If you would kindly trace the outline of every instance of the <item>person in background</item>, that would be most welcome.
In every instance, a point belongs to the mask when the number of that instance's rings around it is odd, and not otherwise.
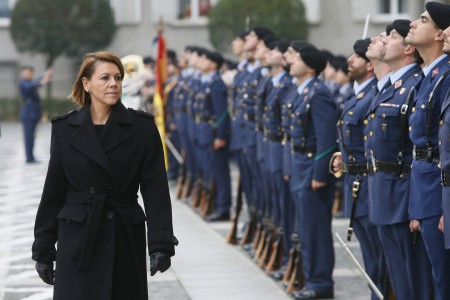
[[[53,69],[47,69],[43,75],[37,79],[34,79],[34,68],[30,66],[26,66],[22,68],[21,74],[21,78],[19,82],[19,87],[20,93],[23,99],[23,105],[20,114],[20,118],[23,124],[26,162],[29,164],[37,162],[33,154],[35,134],[37,126],[42,114],[41,102],[38,91],[39,87],[47,84],[52,79]]]

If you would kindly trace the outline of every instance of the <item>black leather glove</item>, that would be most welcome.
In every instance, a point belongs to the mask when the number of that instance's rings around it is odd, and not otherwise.
[[[46,283],[50,285],[54,285],[55,272],[54,271],[53,267],[53,263],[45,263],[37,262],[36,265],[36,270],[38,273],[40,278]]]
[[[168,269],[171,265],[171,260],[170,256],[160,251],[155,251],[150,254],[150,272],[151,276],[155,275],[159,270],[162,273]]]

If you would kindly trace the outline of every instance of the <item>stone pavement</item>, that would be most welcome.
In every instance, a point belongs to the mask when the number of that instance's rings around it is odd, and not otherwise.
[[[193,300],[220,299],[246,300],[251,299],[271,300],[276,299],[292,299],[284,291],[281,286],[260,270],[240,247],[226,244],[224,238],[230,226],[230,222],[206,223],[193,211],[181,201],[173,200],[174,231],[181,244],[176,249],[176,255],[172,261],[172,269],[149,278],[149,299]],[[0,139],[0,300],[45,300],[52,299],[52,288],[42,283],[35,272],[30,250],[33,239],[33,229],[35,213],[39,202],[45,177],[49,155],[50,124],[41,124],[38,129],[35,153],[41,164],[25,165],[21,126],[17,123],[2,124],[2,135]],[[359,272],[337,242],[335,242],[336,266],[334,271],[335,287],[335,299],[370,299],[367,286]],[[348,219],[333,220],[333,230],[344,236]],[[362,261],[357,241],[352,241],[349,246],[355,255]],[[236,178],[236,170],[233,168],[233,178]]]

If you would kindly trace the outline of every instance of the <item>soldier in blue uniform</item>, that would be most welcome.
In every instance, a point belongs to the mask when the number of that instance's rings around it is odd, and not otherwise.
[[[19,116],[23,124],[26,160],[27,163],[35,163],[36,161],[33,153],[35,133],[36,131],[37,125],[41,117],[42,111],[40,98],[38,92],[39,87],[48,83],[52,76],[52,70],[48,69],[43,76],[37,79],[33,79],[34,68],[30,66],[26,66],[22,68],[21,77],[19,84],[19,88],[23,101],[23,106]]]
[[[195,96],[199,87],[200,83],[201,71],[199,65],[199,57],[203,54],[205,49],[200,47],[192,47],[188,63],[191,69],[191,73],[187,81],[186,108],[186,133],[187,137],[186,152],[191,153],[186,156],[191,160],[191,173],[187,175],[191,182],[195,182],[195,186],[199,192],[205,183],[200,176],[200,166],[202,161],[199,157],[197,149],[195,146],[196,131],[194,110],[195,108]]]
[[[343,162],[342,168],[345,174],[344,183],[345,207],[345,216],[351,219],[348,231],[348,240],[350,240],[353,230],[360,243],[365,268],[367,273],[380,290],[383,290],[383,269],[378,262],[382,252],[381,245],[376,226],[369,221],[368,196],[368,172],[366,160],[364,153],[364,135],[363,130],[366,113],[376,92],[377,80],[374,73],[374,67],[367,57],[366,53],[371,40],[368,38],[357,40],[353,46],[355,52],[348,58],[349,75],[357,84],[353,94],[345,103],[342,115],[338,123],[338,134],[340,142],[340,150],[342,154],[337,157],[334,163]],[[375,293],[372,293],[372,299],[378,299]]]
[[[261,65],[258,71],[260,73],[256,88],[255,111],[255,120],[256,146],[256,158],[257,174],[261,181],[261,190],[259,199],[255,199],[255,203],[257,211],[257,220],[261,225],[262,217],[271,217],[267,215],[273,208],[272,202],[270,204],[272,193],[272,178],[268,166],[268,154],[267,140],[265,136],[264,124],[265,114],[265,108],[267,101],[267,97],[272,88],[271,75],[268,62],[269,50],[270,52],[269,45],[279,39],[272,35],[264,36],[263,43],[258,43],[255,54],[255,59],[260,61]],[[254,123],[248,123],[247,126],[252,126]]]
[[[370,168],[369,185],[371,212],[371,220],[378,228],[380,238],[393,288],[398,299],[427,299],[432,293],[430,266],[427,259],[420,233],[410,233],[408,210],[412,153],[412,144],[407,131],[408,125],[408,117],[411,111],[409,103],[409,93],[420,78],[421,68],[417,62],[421,62],[414,47],[404,44],[404,39],[408,33],[410,21],[406,20],[396,20],[387,29],[386,36],[383,40],[385,52],[382,56],[382,61],[390,67],[392,72],[386,84],[379,92],[372,102],[368,112],[368,124],[365,131],[365,149]]]
[[[295,43],[291,43],[288,49],[289,53],[290,74],[297,79],[297,94],[295,98],[292,113],[290,129],[291,139],[291,162],[290,187],[297,210],[298,231],[302,248],[303,270],[305,281],[305,289],[294,293],[295,299],[305,299],[332,298],[334,294],[332,275],[334,264],[334,253],[331,229],[331,213],[334,189],[333,180],[328,171],[328,163],[336,147],[336,106],[331,94],[325,86],[317,77],[323,70],[326,64],[326,59],[318,49],[312,45],[300,47]]]
[[[420,231],[432,269],[435,299],[450,299],[450,286],[446,283],[450,282],[450,250],[445,250],[443,234],[437,230],[442,213],[442,200],[441,171],[438,166],[439,160],[438,132],[439,128],[439,117],[446,94],[450,86],[450,76],[441,77],[450,70],[450,57],[443,53],[443,32],[450,24],[450,6],[435,2],[427,2],[426,11],[422,13],[419,19],[411,23],[410,31],[405,39],[406,43],[413,46],[418,50],[426,65],[423,70],[424,76],[419,84],[417,84],[414,92],[413,110],[409,120],[410,124],[410,138],[414,145],[413,160],[411,175],[411,188],[409,208],[410,224],[411,230]]]
[[[289,42],[285,41],[275,41],[269,44],[270,51],[267,59],[268,63],[271,68],[271,84],[272,88],[266,98],[264,119],[265,129],[266,146],[268,150],[267,161],[268,169],[272,183],[272,196],[274,201],[273,205],[278,208],[278,215],[275,219],[276,225],[283,229],[283,245],[284,253],[282,263],[283,267],[288,263],[289,251],[292,247],[291,236],[293,232],[295,208],[291,197],[288,183],[283,178],[282,168],[283,166],[283,147],[282,142],[283,138],[282,121],[282,110],[292,86],[292,78],[286,68],[286,64],[283,55],[287,50],[289,46]]]
[[[441,109],[439,135],[439,146],[441,166],[441,181],[443,187],[442,190],[442,198],[443,216],[440,221],[439,226],[440,231],[444,233],[445,248],[450,250],[450,172],[450,139],[449,141],[450,133],[450,93],[448,93]],[[446,54],[450,56],[450,27],[444,30],[444,44],[443,49]]]
[[[227,108],[227,89],[218,72],[223,62],[223,58],[219,53],[205,50],[200,59],[200,66],[202,73],[199,88],[196,94],[196,102],[194,106],[195,124],[195,137],[194,142],[198,157],[203,161],[200,165],[203,175],[205,186],[206,194],[212,193],[213,185],[215,186],[214,208],[214,212],[206,218],[209,221],[226,220],[230,217],[229,211],[231,204],[231,195],[230,174],[228,160],[229,120]]]

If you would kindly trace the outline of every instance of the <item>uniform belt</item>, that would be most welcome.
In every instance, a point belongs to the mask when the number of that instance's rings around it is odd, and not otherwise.
[[[196,123],[205,122],[211,123],[212,121],[213,120],[209,117],[205,116],[201,116],[197,115],[196,117],[195,115],[195,121]]]
[[[413,148],[413,159],[418,160],[423,160],[429,162],[434,162],[439,163],[440,160],[439,153],[435,152],[431,150],[418,148],[414,145]]]
[[[255,114],[244,113],[244,120],[252,122],[255,122],[256,119]]]
[[[368,173],[368,168],[367,164],[363,164],[349,163],[350,164],[343,163],[343,169],[344,173],[353,174],[361,174]]]
[[[450,186],[450,173],[444,172],[446,171],[441,171],[441,185],[444,186]]]
[[[269,136],[267,136],[270,141],[275,142],[280,142],[282,141],[282,137],[281,135],[269,134],[267,135]]]
[[[367,167],[370,173],[374,173],[379,172],[389,173],[401,175],[401,174],[410,175],[411,173],[411,165],[392,163],[385,162],[374,159],[372,159],[372,163],[367,163]]]
[[[308,152],[315,153],[316,149],[316,147],[314,146],[309,147],[300,145],[294,145],[292,142],[291,146],[291,150],[294,152],[303,154]]]
[[[122,218],[128,235],[130,239],[130,245],[134,248],[134,234],[124,215],[122,208],[135,205],[138,205],[137,199],[137,195],[126,195],[120,196],[108,194],[102,194],[87,192],[68,192],[66,196],[66,203],[87,204],[92,204],[92,208],[89,210],[86,229],[81,251],[78,269],[87,271],[90,268],[93,254],[97,238],[98,231],[104,208],[105,203],[116,208],[117,212]],[[136,259],[137,257],[137,253],[133,253]]]

